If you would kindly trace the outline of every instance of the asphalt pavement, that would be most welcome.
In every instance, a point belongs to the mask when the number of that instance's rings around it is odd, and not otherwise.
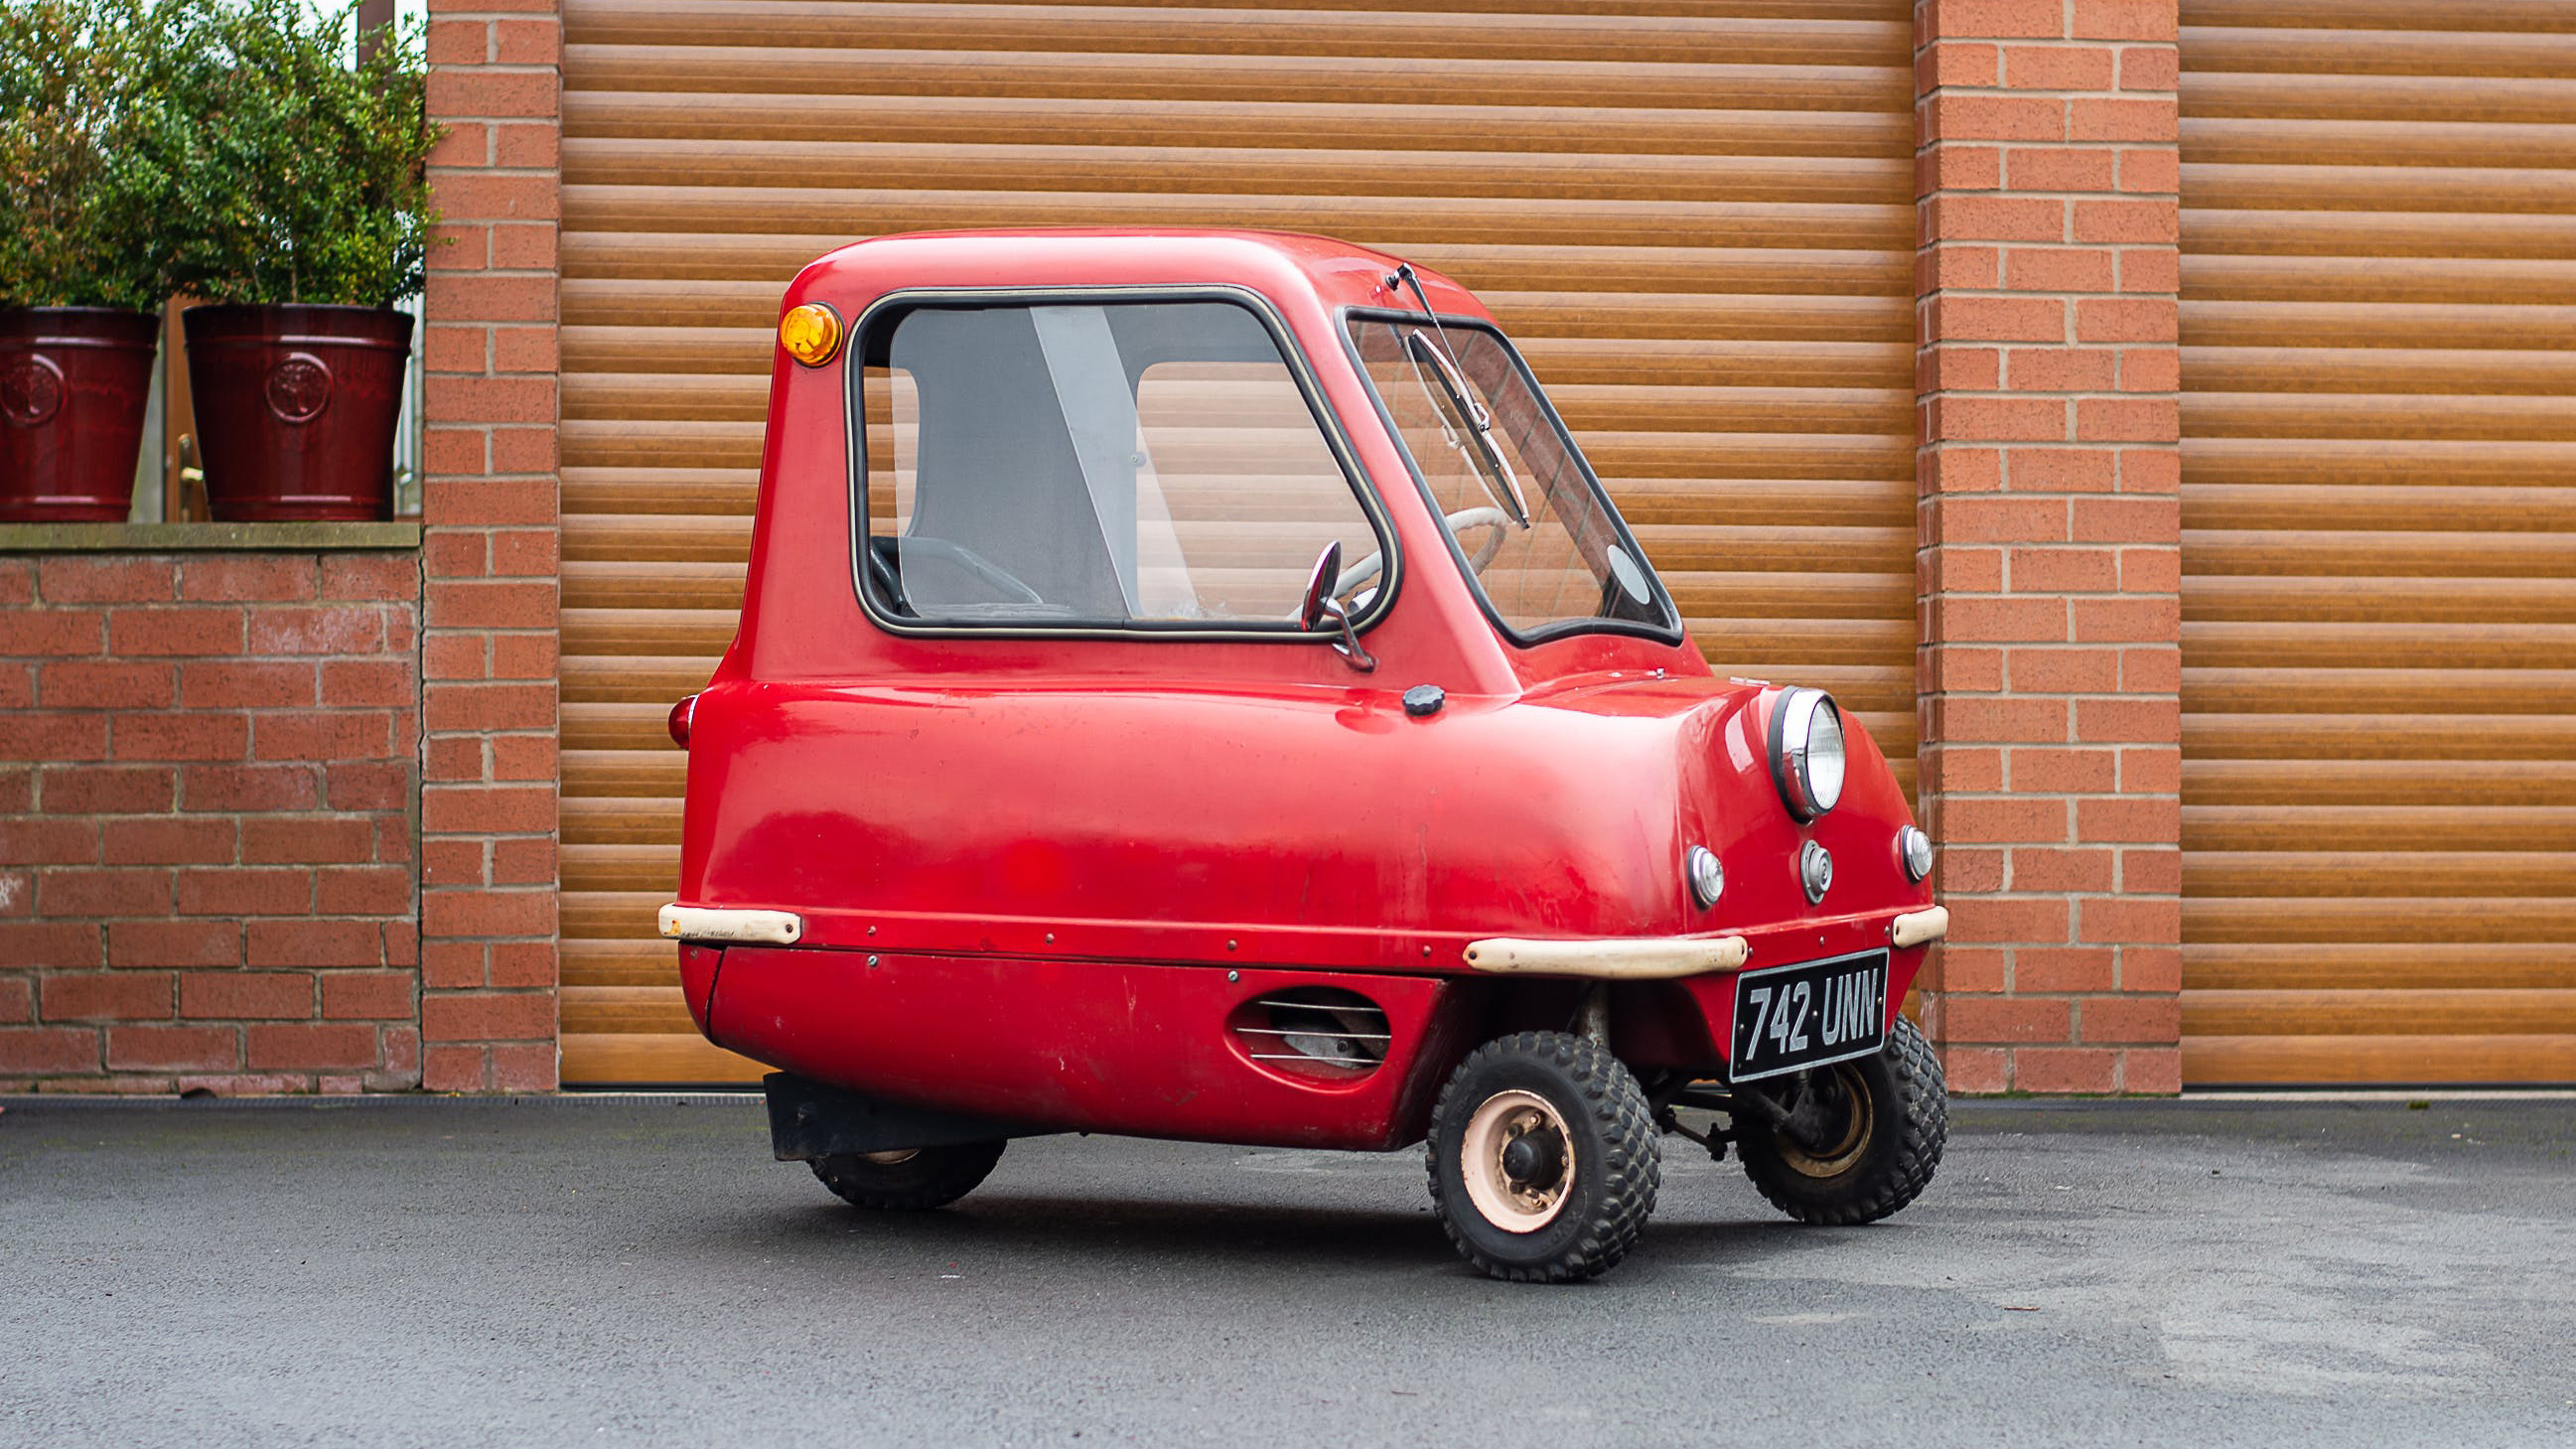
[[[0,1114],[0,1445],[871,1445],[875,1444],[1578,1445],[2576,1445],[2576,1102],[1960,1104],[1942,1173],[1914,1208],[1870,1229],[1803,1229],[1774,1216],[1733,1165],[1669,1138],[1661,1206],[1637,1253],[1604,1281],[1568,1288],[1503,1286],[1470,1274],[1428,1214],[1419,1151],[1369,1156],[1068,1137],[1017,1142],[977,1194],[938,1214],[875,1217],[838,1204],[800,1166],[769,1162],[762,1115],[749,1099],[635,1097],[258,1103],[7,1100]]]

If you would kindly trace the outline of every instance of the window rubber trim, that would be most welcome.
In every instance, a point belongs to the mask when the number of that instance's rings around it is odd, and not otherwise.
[[[1361,353],[1350,324],[1355,320],[1402,324],[1431,318],[1437,325],[1482,333],[1497,342],[1530,391],[1594,497],[1612,523],[1618,541],[1641,563],[1668,624],[1663,627],[1597,616],[1552,621],[1526,633],[1503,620],[1447,526],[1439,528],[1450,555],[1484,615],[1502,637],[1523,650],[1585,633],[1641,638],[1677,647],[1689,640],[1677,605],[1600,481],[1519,350],[1498,326],[1482,319],[1414,310],[1343,306],[1336,313],[1341,342],[1390,439],[1395,443],[1426,507],[1437,518],[1443,512],[1399,427],[1394,421]]]
[[[1185,286],[1086,286],[905,289],[886,293],[868,306],[852,324],[841,352],[845,370],[845,443],[849,469],[850,578],[862,611],[881,631],[898,636],[928,638],[1061,638],[1315,644],[1340,640],[1341,628],[1301,630],[1291,620],[1268,626],[1237,623],[1215,628],[1193,621],[1072,622],[1053,625],[1040,620],[928,623],[896,617],[876,599],[866,577],[868,463],[864,414],[865,342],[873,330],[905,311],[946,304],[973,306],[1219,302],[1244,307],[1263,325],[1291,371],[1309,410],[1378,540],[1383,572],[1377,596],[1350,624],[1355,633],[1364,633],[1384,621],[1400,594],[1404,560],[1391,522],[1338,417],[1329,409],[1308,358],[1270,301],[1249,288],[1223,284],[1196,284]]]

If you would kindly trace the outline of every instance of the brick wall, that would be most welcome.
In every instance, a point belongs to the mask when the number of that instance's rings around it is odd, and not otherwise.
[[[383,642],[316,656],[257,631],[262,610],[409,609],[411,598],[345,597],[358,557],[0,560],[0,1088],[31,1081],[300,1088],[422,1083],[440,1091],[548,1089],[557,1079],[559,62],[557,0],[434,0],[430,36],[432,115],[452,129],[429,168],[444,225],[427,298],[424,521],[417,657],[404,658],[390,612]],[[1955,929],[1928,977],[1931,1025],[1960,1091],[2171,1091],[2178,1083],[2179,886],[2176,11],[2170,0],[1923,0],[1917,8],[1922,799]],[[363,780],[393,781],[407,729],[419,732],[418,913],[341,892],[406,860],[386,826],[401,804],[360,805]],[[389,721],[388,756],[351,756],[328,680],[366,664],[416,670],[419,704],[365,704]],[[364,817],[372,828],[365,859],[319,859],[355,837],[278,828]],[[224,796],[225,781],[283,779],[298,771],[309,794]],[[240,595],[196,594],[229,568],[246,582],[281,567],[311,584],[242,582]],[[219,679],[283,681],[284,695],[209,695]],[[309,669],[317,712],[304,724],[282,710]],[[419,1040],[407,1002],[417,919]],[[131,587],[142,597],[82,599],[79,590]]]
[[[0,555],[0,1090],[291,1092],[404,1088],[420,1080],[414,850],[419,687],[414,662],[420,592],[418,560],[405,552]]]
[[[435,1090],[545,1090],[557,1084],[557,530],[556,435],[559,25],[553,0],[433,0],[429,38],[429,112],[450,129],[428,168],[446,244],[434,253],[426,299],[425,563],[422,1020],[426,1085]]]
[[[2179,606],[2176,9],[2167,0],[1924,0],[1916,7],[1919,112],[1920,712],[1925,823],[1942,845],[1937,881],[1955,924],[1934,970],[1929,1025],[1959,1092],[2172,1092],[2179,1089]]]

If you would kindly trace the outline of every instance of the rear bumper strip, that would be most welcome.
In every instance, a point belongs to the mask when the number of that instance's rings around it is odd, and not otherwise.
[[[772,910],[693,907],[674,903],[661,906],[658,917],[659,933],[666,938],[694,942],[792,944],[802,937],[802,919],[796,913]]]

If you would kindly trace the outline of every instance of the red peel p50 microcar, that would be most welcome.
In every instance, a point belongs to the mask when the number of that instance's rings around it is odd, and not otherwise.
[[[1770,1201],[1807,1222],[1866,1222],[1904,1207],[1934,1172],[1947,1118],[1939,1067],[1897,1005],[1947,918],[1926,885],[1932,857],[1879,750],[1821,691],[1712,677],[1653,570],[1520,356],[1465,289],[1380,253],[1315,237],[1183,231],[1030,231],[887,237],[843,248],[806,267],[786,293],[740,632],[709,685],[671,714],[689,763],[679,900],[662,911],[694,1018],[711,1041],[781,1069],[767,1080],[775,1149],[863,1207],[931,1208],[973,1189],[1014,1136],[1067,1131],[1376,1151],[1428,1140],[1430,1194],[1462,1255],[1498,1277],[1556,1281],[1597,1275],[1629,1251],[1654,1205],[1664,1131],[1737,1153]]]

